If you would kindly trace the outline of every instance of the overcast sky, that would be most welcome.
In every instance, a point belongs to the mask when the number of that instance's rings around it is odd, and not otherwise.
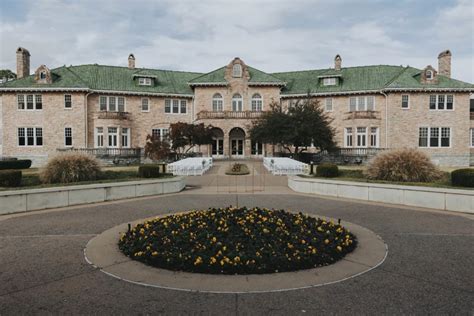
[[[26,47],[31,52],[31,70],[36,69],[41,63],[53,68],[63,65],[93,63],[126,66],[128,53],[134,53],[138,67],[207,72],[225,65],[234,57],[238,56],[251,66],[269,72],[312,69],[332,67],[334,56],[339,53],[342,57],[344,66],[372,65],[377,64],[406,65],[422,68],[429,64],[437,68],[437,54],[448,48],[453,53],[452,77],[474,83],[474,0],[356,0],[352,1],[324,0],[245,0],[241,1],[197,0],[182,1],[172,0],[1,0],[0,47],[0,67],[16,71],[15,51],[18,46]]]

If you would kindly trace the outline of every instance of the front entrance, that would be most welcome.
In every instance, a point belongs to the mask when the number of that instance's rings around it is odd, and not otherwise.
[[[224,134],[222,130],[218,128],[214,128],[212,131],[213,137],[211,147],[211,151],[212,157],[216,158],[223,157],[224,155]]]
[[[230,144],[230,156],[234,158],[241,158],[245,157],[245,145],[244,147],[245,141],[245,133],[243,129],[237,127],[232,129],[229,133]]]

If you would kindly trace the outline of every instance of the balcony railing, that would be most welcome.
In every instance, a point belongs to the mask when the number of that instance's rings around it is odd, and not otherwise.
[[[142,148],[58,148],[57,151],[64,152],[77,152],[92,155],[98,158],[116,158],[114,157],[121,158],[139,158],[142,153]]]
[[[209,119],[255,119],[260,117],[265,112],[261,111],[202,111],[197,114],[197,118],[198,120]]]
[[[98,118],[101,119],[111,119],[122,120],[126,120],[130,119],[130,113],[128,112],[124,112],[106,111],[101,111],[100,113],[99,111]]]
[[[352,112],[347,112],[346,115],[345,120],[362,119],[381,119],[379,111],[354,111]]]

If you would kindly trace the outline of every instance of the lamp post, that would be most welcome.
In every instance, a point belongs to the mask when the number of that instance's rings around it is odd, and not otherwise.
[[[314,162],[312,161],[310,161],[310,174],[311,176],[314,172],[313,173],[313,168]]]

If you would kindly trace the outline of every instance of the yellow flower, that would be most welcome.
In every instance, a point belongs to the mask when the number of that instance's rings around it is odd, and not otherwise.
[[[194,264],[194,265],[198,265],[202,263],[202,258],[199,256],[198,256],[195,261]]]
[[[311,254],[316,254],[317,251],[316,248],[313,248],[311,252],[313,253]]]
[[[210,263],[212,264],[216,263],[217,259],[215,257],[211,257],[210,259]]]
[[[301,240],[301,243],[304,244],[307,242],[305,240]]]
[[[268,229],[264,228],[263,231],[265,233],[269,233],[270,231]]]
[[[234,259],[235,262],[240,262],[240,257],[238,256],[237,255]]]
[[[152,256],[157,256],[158,254],[157,250],[156,252],[155,250],[153,253],[152,251]]]
[[[337,246],[336,248],[338,251],[342,251],[342,247],[341,246]]]
[[[327,239],[323,242],[326,244],[329,244],[330,241]]]
[[[216,236],[215,238],[214,236],[212,239],[213,242],[216,242],[217,240]]]

